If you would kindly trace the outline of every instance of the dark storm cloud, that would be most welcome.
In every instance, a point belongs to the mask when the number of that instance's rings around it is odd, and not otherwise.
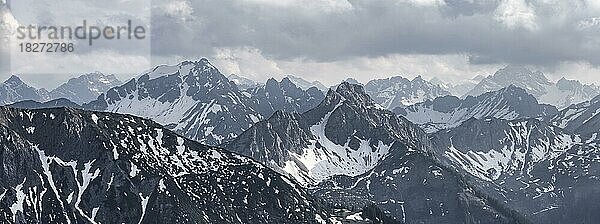
[[[549,65],[565,61],[586,61],[596,65],[600,64],[599,26],[582,29],[579,25],[582,21],[592,18],[598,11],[589,6],[587,1],[554,1],[525,1],[521,0],[508,2],[508,17],[504,22],[499,20],[497,11],[502,1],[446,0],[443,4],[425,5],[418,3],[427,1],[394,0],[348,1],[349,8],[329,9],[311,7],[311,2],[283,5],[252,1],[235,1],[203,0],[185,2],[192,10],[189,16],[166,12],[158,6],[153,12],[153,53],[158,54],[210,55],[215,48],[240,47],[248,46],[260,49],[264,55],[278,59],[305,58],[318,61],[333,61],[362,56],[383,56],[393,54],[469,54],[471,63],[511,63]],[[533,10],[533,18],[520,18],[520,11],[509,4],[520,2]]]

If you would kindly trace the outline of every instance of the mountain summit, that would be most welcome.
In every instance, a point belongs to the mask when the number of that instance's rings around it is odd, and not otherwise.
[[[600,87],[593,85],[584,85],[574,80],[561,79],[556,83],[549,81],[543,73],[538,71],[534,72],[522,66],[515,66],[511,65],[499,70],[492,76],[487,77],[482,80],[470,91],[465,96],[478,96],[487,92],[494,91],[513,85],[523,89],[537,98],[540,102],[553,105],[561,109],[565,108],[572,104],[575,104],[589,100],[600,94]]]
[[[383,111],[381,107],[375,104],[359,85],[355,85],[343,82],[335,90],[330,89],[326,96],[318,106],[302,114],[278,111],[268,119],[258,123],[231,142],[226,143],[224,147],[238,153],[252,157],[288,175],[305,184],[314,184],[334,174],[356,175],[362,173],[376,165],[379,159],[384,158],[392,142],[391,133],[393,125],[400,127],[405,125],[393,113]]]
[[[433,99],[442,96],[450,95],[450,93],[442,88],[437,84],[433,84],[423,79],[419,76],[411,80],[398,76],[392,78],[371,80],[364,87],[366,92],[373,98],[375,102],[390,110],[397,107],[406,106],[422,102],[428,99]]]
[[[49,99],[49,92],[44,89],[37,89],[28,85],[17,76],[13,75],[4,82],[0,84],[0,105],[6,105],[25,100],[32,100],[40,102],[43,102]]]
[[[534,72],[523,66],[509,65],[499,70],[493,75],[485,78],[470,91],[465,95],[478,96],[487,92],[494,91],[513,85],[526,90],[529,93],[535,96],[540,96],[545,94],[548,87],[553,84],[540,72]]]
[[[225,148],[251,157],[296,180],[312,188],[317,195],[339,206],[361,207],[367,204],[376,204],[386,211],[392,217],[403,222],[446,223],[463,223],[470,219],[485,223],[506,222],[516,222],[516,220],[500,206],[496,206],[470,192],[467,186],[451,171],[439,166],[436,161],[429,153],[430,146],[425,133],[413,124],[376,104],[360,85],[355,85],[344,82],[335,89],[330,89],[322,103],[313,109],[301,114],[278,111],[269,119],[259,122],[232,141],[224,144]]]
[[[508,87],[495,91],[486,93],[476,97],[469,96],[464,99],[452,96],[441,97],[404,108],[398,108],[394,111],[400,115],[404,116],[409,120],[419,125],[426,131],[431,133],[444,129],[458,126],[463,122],[471,118],[480,118],[493,117],[501,119],[510,120],[525,118],[545,118],[553,116],[559,112],[554,106],[540,104],[535,97],[520,88],[510,84]]]
[[[75,103],[81,104],[90,102],[98,98],[97,97],[111,88],[122,84],[114,75],[106,75],[99,72],[94,73],[85,74],[75,78],[69,79],[68,81],[50,92],[51,98],[54,99],[65,98]]]
[[[177,65],[171,66],[164,65],[159,66],[120,86],[112,88],[105,93],[99,96],[97,100],[85,105],[88,109],[130,114],[152,119],[189,138],[211,145],[216,145],[235,137],[254,123],[261,119],[261,115],[252,108],[252,102],[249,97],[245,95],[216,68],[206,58],[198,61],[185,61]]]

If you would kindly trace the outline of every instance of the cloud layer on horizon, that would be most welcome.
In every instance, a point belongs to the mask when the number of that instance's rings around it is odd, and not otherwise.
[[[436,77],[449,81],[464,79],[480,74],[488,75],[506,64],[520,64],[544,71],[554,80],[564,76],[588,82],[598,82],[600,59],[600,2],[595,0],[383,0],[243,0],[232,1],[211,0],[154,0],[151,8],[152,64],[175,63],[182,59],[209,58],[225,73],[234,73],[260,80],[292,73],[310,80],[317,80],[331,84],[348,77],[354,77],[362,81],[394,75]],[[102,10],[102,4],[115,4],[123,0],[114,0],[110,3],[88,4]],[[81,57],[96,60],[107,55],[105,50],[102,55]],[[78,61],[78,65],[94,64]],[[60,15],[60,10],[52,15]],[[120,78],[128,78],[124,73]]]
[[[282,1],[252,0],[230,1],[207,0],[197,1],[177,0],[165,2],[154,7],[153,15],[154,35],[153,53],[161,55],[177,55],[192,56],[200,54],[212,55],[221,48],[253,47],[259,49],[266,57],[281,60],[289,60],[301,58],[321,62],[338,61],[356,57],[376,57],[397,54],[424,54],[431,55],[466,54],[472,64],[506,63],[551,66],[564,62],[588,62],[594,65],[600,65],[600,24],[594,24],[594,19],[600,17],[600,4],[593,0],[562,1],[558,0],[377,0],[370,1],[350,0],[288,0]],[[177,34],[177,41],[173,41],[173,34]]]

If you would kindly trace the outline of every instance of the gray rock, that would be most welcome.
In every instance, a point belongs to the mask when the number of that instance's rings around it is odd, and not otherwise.
[[[398,76],[386,79],[378,79],[370,81],[364,87],[366,92],[373,98],[375,102],[390,110],[397,107],[410,105],[422,102],[426,100],[451,94],[438,85],[424,80],[419,76],[411,80]]]
[[[600,149],[595,138],[584,138],[567,132],[560,128],[536,119],[528,119],[509,121],[492,118],[478,119],[473,118],[452,129],[437,132],[431,136],[436,156],[462,173],[466,174],[467,178],[478,190],[520,213],[535,223],[593,223],[600,218],[596,211],[600,208],[598,193],[600,193],[600,159]]]
[[[441,97],[421,103],[402,108],[397,108],[393,111],[417,124],[429,133],[432,133],[443,129],[455,127],[459,125],[463,122],[471,118],[479,118],[492,117],[509,120],[525,118],[535,118],[544,119],[555,115],[559,112],[554,106],[541,104],[531,95],[524,90],[515,86],[511,85],[510,86],[494,92],[490,92],[476,97],[469,96],[464,99],[452,96]]]
[[[323,93],[315,87],[311,87],[305,90],[298,87],[288,78],[283,78],[281,82],[277,81],[271,77],[264,86],[247,89],[245,92],[249,94],[254,104],[254,109],[264,117],[270,117],[274,112],[278,110],[303,113],[317,106],[325,97]]]
[[[69,79],[68,81],[50,92],[50,98],[53,99],[65,98],[75,103],[80,104],[87,103],[97,99],[97,97],[111,88],[123,84],[113,75],[105,75],[96,71],[95,73],[84,74],[76,78]]]
[[[393,219],[406,223],[514,223],[525,222],[519,215],[473,190],[469,184],[461,179],[459,174],[442,166],[430,152],[431,145],[426,134],[415,125],[376,104],[360,85],[342,83],[334,90],[330,90],[320,105],[302,114],[277,111],[270,119],[258,123],[235,139],[223,145],[226,149],[251,157],[283,174],[287,175],[311,187],[313,193],[336,207],[360,208],[372,204],[376,205]]]
[[[205,59],[197,61],[186,61],[174,66],[159,66],[148,72],[120,86],[112,88],[105,93],[99,96],[97,100],[84,105],[87,109],[130,114],[152,119],[189,138],[211,145],[216,145],[234,138],[253,124],[261,119],[261,115],[254,110],[252,100],[245,95],[216,68]]]
[[[32,100],[40,102],[43,102],[49,99],[49,94],[47,90],[43,89],[37,89],[28,85],[21,80],[18,76],[13,75],[3,83],[0,84],[0,105],[5,105],[25,100]]]
[[[319,223],[319,219],[328,220],[329,210],[297,184],[248,158],[220,149],[199,144],[182,137],[152,121],[128,115],[84,111],[64,108],[36,110],[26,110],[0,107],[0,193],[0,222],[6,223],[119,223]]]

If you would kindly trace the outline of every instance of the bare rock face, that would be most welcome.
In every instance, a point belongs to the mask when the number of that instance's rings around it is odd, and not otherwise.
[[[365,90],[373,99],[377,103],[390,110],[399,107],[407,106],[444,96],[451,95],[448,91],[444,90],[440,85],[431,83],[423,79],[419,76],[411,80],[398,76],[386,79],[379,79],[370,81],[364,86]]]
[[[32,100],[40,102],[45,102],[51,97],[48,91],[44,89],[37,89],[23,82],[17,75],[13,75],[4,82],[0,84],[0,105],[5,105],[10,104],[21,101],[28,100]]]
[[[159,66],[120,86],[112,88],[105,93],[99,96],[97,100],[84,105],[88,109],[135,115],[151,119],[189,138],[211,145],[216,145],[234,138],[255,123],[262,119],[261,115],[253,109],[253,103],[250,98],[241,92],[234,83],[230,81],[205,59],[197,61],[187,61],[174,66]]]
[[[518,87],[511,85],[510,86],[493,92],[489,92],[476,97],[469,96],[464,99],[452,96],[441,97],[433,100],[394,110],[397,114],[405,117],[418,125],[429,133],[436,132],[440,130],[455,127],[472,118],[482,118],[491,117],[508,120],[527,118],[538,118],[542,119],[554,116],[558,111],[554,106],[548,105],[540,104],[535,97]]]
[[[368,205],[375,204],[391,218],[402,223],[462,223],[471,222],[494,223],[516,223],[521,222],[522,217],[501,205],[486,199],[485,196],[473,190],[469,184],[461,179],[460,175],[442,165],[431,153],[431,145],[426,134],[417,126],[376,104],[360,85],[342,83],[334,90],[330,90],[321,104],[305,113],[276,112],[272,117],[255,125],[234,140],[223,145],[227,149],[251,157],[283,174],[293,178],[309,187],[315,195],[336,206],[341,207],[361,208]],[[371,211],[367,209],[363,213]]]
[[[86,74],[69,80],[50,92],[50,99],[57,99],[64,98],[81,105],[95,100],[102,94],[111,88],[123,84],[113,75],[107,75],[98,72]]]
[[[235,223],[322,223],[329,215],[322,205],[303,189],[286,178],[248,158],[220,149],[199,144],[174,133],[154,122],[133,116],[59,108],[53,109],[28,110],[0,107],[0,180],[0,222],[5,223]]]

